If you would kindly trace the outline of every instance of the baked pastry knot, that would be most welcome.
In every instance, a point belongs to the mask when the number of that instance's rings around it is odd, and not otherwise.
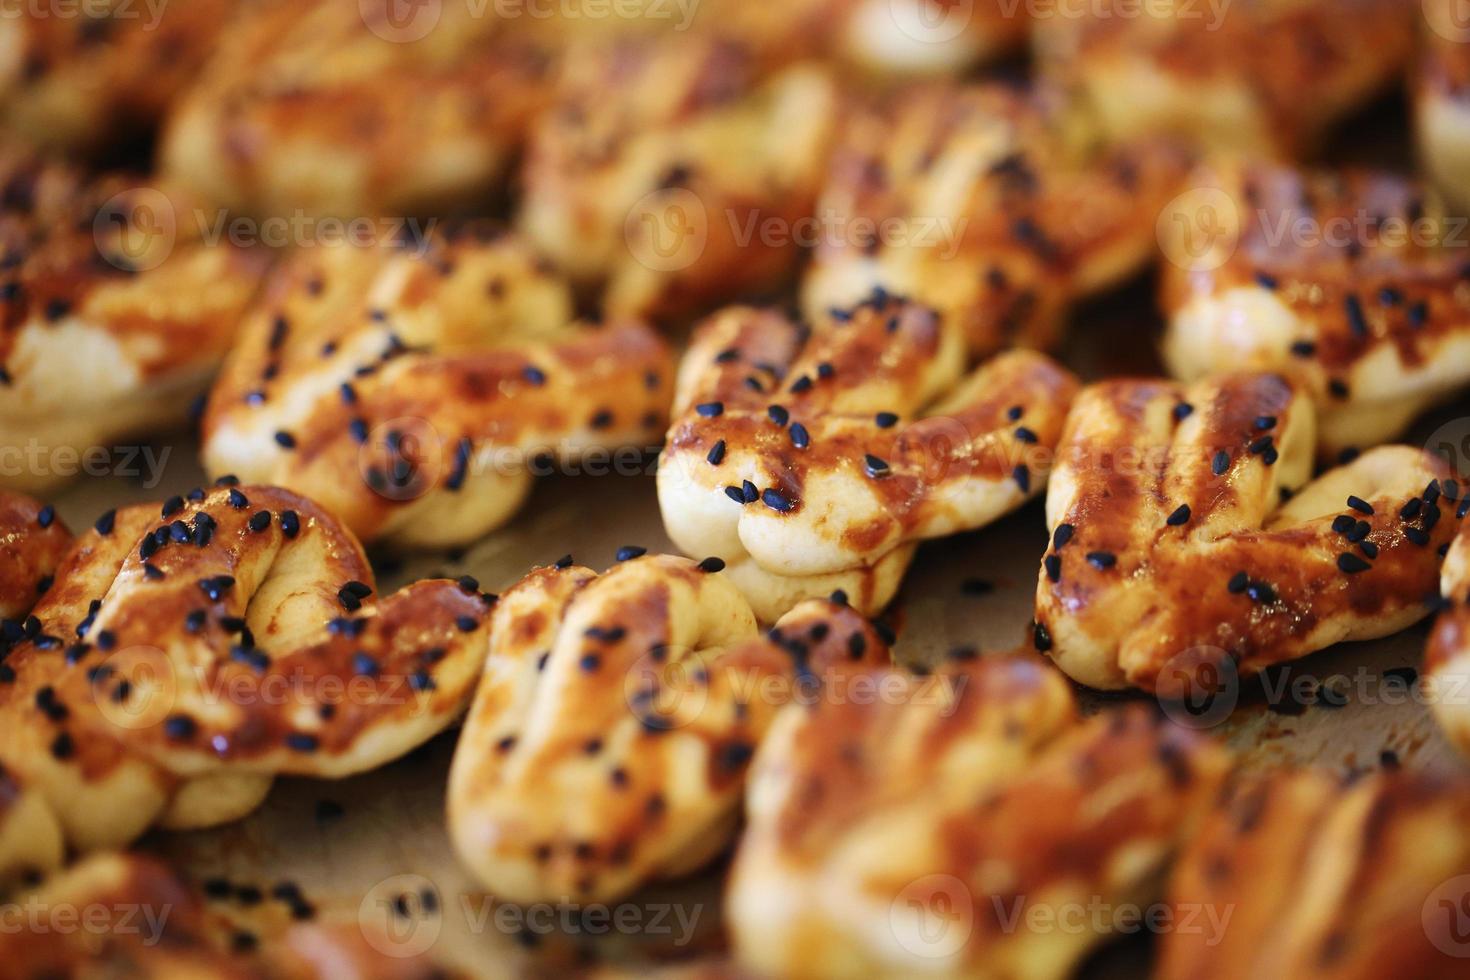
[[[277,772],[335,778],[370,769],[415,748],[453,721],[466,704],[484,656],[489,603],[470,582],[422,581],[382,599],[373,598],[373,576],[359,544],[333,516],[303,497],[275,488],[227,485],[108,513],[78,539],[0,666],[0,763],[45,795],[76,848],[91,849],[124,844],[155,823],[173,827],[211,826],[246,814],[263,798]]]
[[[1214,5],[1185,0],[1137,5],[1125,0],[1089,5],[1082,15],[1041,18],[1033,35],[1040,77],[1066,92],[1115,140],[1150,133],[1180,134],[1207,149],[1260,157],[1297,158],[1314,151],[1334,124],[1394,85],[1414,47],[1417,5],[1393,0],[1238,0]]]
[[[1439,589],[1444,607],[1431,634],[1425,658],[1425,686],[1431,711],[1451,742],[1464,753],[1470,754],[1470,526],[1463,525],[1449,548],[1443,566]],[[1455,507],[1457,516],[1463,518],[1470,510],[1470,490],[1457,502],[1452,498],[1461,491],[1457,484],[1446,482],[1443,487],[1450,492],[1445,507]]]
[[[718,555],[763,622],[771,622],[801,600],[842,589],[861,612],[874,614],[893,597],[919,541],[986,526],[1043,490],[1057,438],[1078,383],[1069,373],[1039,353],[1004,353],[963,378],[963,341],[958,330],[927,308],[878,293],[856,307],[828,312],[811,328],[797,326],[778,313],[739,306],[716,314],[698,328],[680,370],[672,425],[658,471],[659,500],[666,531],[684,553]]]
[[[135,454],[114,448],[113,440],[145,434],[167,424],[184,424],[189,403],[208,385],[258,287],[268,259],[259,252],[208,239],[191,201],[168,185],[148,186],[133,178],[114,175],[91,181],[63,165],[49,164],[13,147],[0,146],[0,373],[0,487],[34,492],[59,484],[76,475],[140,466]]]
[[[906,88],[861,111],[846,123],[815,213],[823,232],[802,286],[802,306],[808,320],[861,301],[876,285],[928,304],[962,328],[973,353],[983,354],[1017,345],[1043,348],[1056,343],[1069,302],[1123,281],[1150,263],[1156,249],[1155,218],[1189,169],[1184,154],[1160,142],[1099,151],[1083,140],[1044,97],[1003,87],[929,84]]]
[[[65,8],[45,3],[11,3],[0,24],[0,130],[47,150],[87,152],[107,150],[112,143],[138,139],[140,132],[149,132],[205,63],[236,7],[230,0],[193,0],[179,4],[147,4],[126,0],[98,0]]]
[[[568,56],[556,106],[538,120],[527,153],[519,225],[532,241],[580,284],[605,288],[601,304],[609,315],[650,317],[665,322],[702,312],[732,298],[769,292],[783,285],[796,267],[837,119],[837,88],[825,69],[806,62],[764,76],[756,59],[738,46],[702,37],[669,46],[646,39],[596,45]]]
[[[1436,185],[1459,206],[1470,207],[1470,136],[1470,43],[1470,25],[1465,22],[1455,0],[1424,0],[1425,23],[1423,55],[1415,77],[1413,89],[1416,136],[1420,158],[1426,170]]]
[[[251,315],[210,400],[204,421],[203,461],[211,474],[233,473],[246,480],[290,487],[324,504],[363,539],[387,539],[405,546],[434,547],[467,544],[510,519],[532,488],[533,476],[594,450],[651,453],[665,424],[673,370],[670,352],[648,327],[627,321],[596,328],[574,322],[570,292],[523,244],[472,227],[365,246],[343,244],[301,253],[275,276],[262,303]]]
[[[1171,261],[1163,267],[1162,304],[1169,321],[1163,352],[1171,374],[1190,382],[1226,365],[1288,372],[1302,379],[1319,405],[1321,451],[1330,457],[1345,449],[1375,445],[1401,433],[1420,412],[1470,384],[1470,286],[1464,254],[1465,221],[1446,215],[1440,201],[1409,181],[1373,173],[1304,173],[1281,167],[1254,165],[1199,170],[1194,189],[1182,195],[1160,221],[1165,251]]]
[[[1308,770],[1237,780],[1224,793],[1175,867],[1168,888],[1172,927],[1162,936],[1157,974],[1163,980],[1208,980],[1256,975],[1364,978],[1387,975],[1416,978],[1459,976],[1464,972],[1463,902],[1470,880],[1470,848],[1462,831],[1470,815],[1470,787],[1463,781],[1392,770],[1345,780],[1327,772]]]
[[[506,34],[500,19],[476,3],[432,3],[401,9],[394,0],[268,0],[251,5],[169,118],[159,154],[163,170],[223,208],[257,216],[358,217],[462,212],[496,188],[534,115],[545,105],[553,74],[552,60],[542,48]]]
[[[1079,722],[1069,687],[1058,673],[1031,659],[998,657],[921,676],[875,672],[864,689],[882,694],[786,708],[755,755],[747,797],[748,825],[737,852],[726,904],[737,961],[759,975],[813,978],[947,976],[982,978],[1070,976],[1088,952],[1108,938],[1105,928],[1055,928],[1091,902],[1145,904],[1154,899],[1162,872],[1192,827],[1192,816],[1214,796],[1227,761],[1222,749],[1137,707]]]
[[[1174,683],[1244,676],[1344,641],[1374,639],[1403,629],[1427,615],[1440,568],[1439,548],[1454,534],[1453,507],[1440,492],[1449,469],[1438,456],[1403,446],[1379,448],[1309,483],[1313,454],[1313,405],[1305,391],[1278,375],[1240,373],[1220,376],[1187,387],[1164,381],[1124,380],[1092,385],[1079,395],[1062,438],[1046,506],[1052,543],[1038,577],[1035,644],[1075,680],[1102,690],[1136,687],[1170,696]]]
[[[480,882],[501,898],[519,902],[612,900],[647,882],[693,872],[725,849],[734,831],[748,761],[779,706],[800,696],[818,697],[822,685],[846,670],[887,659],[887,649],[871,626],[849,607],[815,599],[790,612],[767,637],[761,637],[751,608],[714,562],[659,555],[627,560],[602,575],[571,565],[537,569],[502,596],[493,617],[490,657],[453,762],[449,791],[450,832],[458,853]]]

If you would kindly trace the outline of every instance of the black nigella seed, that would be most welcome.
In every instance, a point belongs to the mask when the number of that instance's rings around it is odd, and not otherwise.
[[[1245,593],[1250,584],[1249,576],[1243,571],[1237,573],[1231,578],[1227,584],[1227,590],[1232,594],[1241,594]]]
[[[752,503],[760,498],[760,494],[756,486],[749,480],[742,481],[741,492],[742,503]]]
[[[37,523],[43,529],[47,529],[54,523],[55,517],[55,509],[50,505],[45,505],[39,511],[37,517]]]
[[[356,444],[361,445],[365,444],[369,439],[370,434],[366,420],[359,418],[355,418],[349,421],[348,428],[349,435]]]
[[[175,495],[167,499],[161,507],[161,516],[164,518],[169,518],[183,509],[184,505],[184,501],[181,496]]]
[[[647,553],[647,549],[643,547],[630,545],[619,548],[616,554],[616,561],[623,562],[635,559],[641,557]]]
[[[1087,561],[1099,570],[1106,570],[1112,568],[1116,563],[1116,557],[1113,553],[1104,551],[1096,551],[1088,553],[1086,557]]]
[[[185,626],[187,631],[191,633],[197,633],[203,628],[207,621],[207,617],[205,611],[196,609],[188,613],[185,618]]]
[[[1018,427],[1014,433],[1016,439],[1021,442],[1027,444],[1036,444],[1039,440],[1037,436],[1031,429],[1024,427]]]
[[[1333,521],[1331,526],[1333,531],[1340,534],[1346,534],[1352,531],[1358,523],[1355,519],[1348,515],[1338,515]]]
[[[1363,554],[1371,560],[1376,560],[1379,554],[1379,550],[1377,545],[1370,541],[1363,541],[1359,546]]]
[[[1366,540],[1372,529],[1370,524],[1358,520],[1351,529],[1344,535],[1349,542],[1356,543]]]
[[[1372,516],[1376,511],[1370,504],[1359,497],[1350,495],[1347,499],[1347,506],[1352,509],[1366,515]]]
[[[340,397],[343,403],[350,406],[356,404],[357,400],[357,396],[355,390],[351,384],[347,382],[343,382],[339,388]]]
[[[534,386],[539,386],[544,385],[547,379],[545,373],[540,369],[533,365],[528,365],[522,369],[522,377],[530,384]]]
[[[1272,449],[1274,444],[1274,437],[1268,435],[1254,441],[1249,445],[1248,450],[1252,455],[1261,455]]]
[[[1054,554],[1047,556],[1044,560],[1044,566],[1048,579],[1055,584],[1061,580],[1062,563],[1060,557]]]
[[[235,580],[229,576],[222,575],[200,580],[198,584],[200,588],[211,601],[218,601],[235,584]]]
[[[1278,288],[1279,283],[1276,277],[1262,271],[1256,271],[1254,275],[1256,282],[1264,288],[1273,291]]]
[[[1220,450],[1215,455],[1212,461],[1212,471],[1215,476],[1220,476],[1225,474],[1230,467],[1231,459],[1229,453],[1224,450]]]
[[[560,569],[565,569],[571,567],[573,563],[573,556],[570,554],[565,554],[554,563],[554,567]]]
[[[727,348],[718,353],[714,359],[715,363],[723,364],[732,362],[738,360],[740,356],[739,350],[735,348]]]
[[[279,516],[279,520],[284,536],[288,539],[294,539],[299,534],[300,528],[300,522],[298,514],[291,510],[284,510]]]
[[[1278,423],[1277,416],[1258,416],[1254,421],[1255,428],[1262,431],[1266,431],[1275,428]]]
[[[810,438],[807,429],[800,423],[793,423],[790,427],[789,432],[791,440],[794,446],[799,449],[804,449],[808,447],[810,443]]]
[[[1350,575],[1360,573],[1368,570],[1372,567],[1367,561],[1351,553],[1342,553],[1337,560],[1337,566],[1343,572]]]
[[[795,394],[803,393],[807,391],[812,387],[813,383],[809,376],[802,375],[793,382],[790,387],[790,391]]]
[[[1018,421],[1024,416],[1024,406],[1016,405],[1010,407],[1007,411],[1007,418],[1011,421]]]
[[[1437,482],[1430,482],[1422,495],[1422,499],[1428,504],[1435,504],[1441,495],[1441,491]]]
[[[1423,506],[1423,500],[1417,497],[1409,500],[1401,509],[1399,513],[1400,520],[1410,520],[1418,516]]]
[[[1192,514],[1191,508],[1188,504],[1181,505],[1168,516],[1167,521],[1168,526],[1181,526],[1187,524],[1191,518]]]
[[[296,448],[296,440],[289,432],[282,430],[274,433],[274,441],[281,447],[288,450]]]
[[[1424,547],[1430,543],[1431,539],[1429,534],[1417,528],[1411,527],[1403,528],[1406,539],[1417,546]]]
[[[794,509],[795,503],[775,488],[769,488],[761,494],[761,501],[771,509],[784,514]]]
[[[723,461],[726,451],[726,442],[722,439],[713,444],[706,457],[708,463],[712,465],[718,465]]]
[[[109,510],[101,515],[94,524],[94,528],[98,534],[104,536],[111,535],[115,525],[116,510]]]
[[[144,563],[142,567],[145,577],[152,581],[158,581],[162,580],[166,577],[164,572],[152,564]]]
[[[884,460],[871,454],[865,454],[864,459],[865,470],[870,477],[876,478],[885,476],[889,474],[890,470],[889,464]]]
[[[355,675],[362,676],[377,676],[380,669],[378,660],[365,652],[357,651],[352,658],[352,670]]]
[[[1052,638],[1050,633],[1044,624],[1037,622],[1033,628],[1033,645],[1040,652],[1046,653],[1052,649]]]
[[[249,500],[246,495],[236,488],[230,488],[228,495],[228,502],[231,507],[237,509],[246,509],[249,505]]]
[[[194,719],[189,716],[180,714],[167,717],[164,722],[164,730],[167,737],[172,740],[179,741],[190,739],[197,730],[197,725]]]
[[[1290,350],[1293,355],[1299,358],[1310,358],[1316,355],[1317,348],[1315,343],[1308,341],[1298,341],[1291,345]]]
[[[875,415],[874,421],[878,428],[885,429],[890,428],[897,424],[899,417],[897,414],[890,412],[880,412]]]
[[[725,495],[732,501],[742,505],[746,503],[745,495],[741,487],[731,485],[724,488]]]
[[[1415,329],[1419,329],[1423,327],[1427,321],[1428,315],[1428,307],[1426,302],[1421,301],[1412,305],[1408,311],[1408,321],[1411,327]]]
[[[306,753],[315,752],[320,744],[317,737],[308,733],[293,732],[288,734],[285,739],[286,746],[294,751]]]
[[[598,654],[589,652],[582,655],[579,662],[580,668],[585,672],[591,673],[596,671],[600,667],[601,660]]]
[[[1402,302],[1403,297],[1401,292],[1396,288],[1389,286],[1385,286],[1379,290],[1379,300],[1382,305],[1389,306],[1397,305]]]
[[[724,410],[723,404],[717,401],[713,402],[702,403],[696,406],[696,411],[701,417],[711,418],[720,416]]]
[[[716,573],[722,571],[726,566],[725,562],[720,558],[711,556],[704,559],[698,564],[698,568],[702,571],[708,573]]]
[[[1182,421],[1186,419],[1194,413],[1194,406],[1186,402],[1180,402],[1173,410],[1173,418],[1177,421]]]
[[[1344,301],[1345,309],[1349,326],[1355,336],[1362,338],[1369,335],[1369,326],[1365,317],[1361,302],[1356,294],[1349,294]]]
[[[1015,467],[1012,472],[1012,478],[1019,488],[1024,493],[1029,493],[1031,489],[1031,474],[1028,466],[1023,464]]]
[[[272,521],[272,516],[269,511],[261,510],[252,515],[248,522],[248,526],[250,531],[258,533],[267,529],[270,525]]]
[[[455,623],[457,628],[462,632],[471,632],[478,628],[479,622],[475,617],[467,615],[456,617]]]
[[[1263,582],[1250,582],[1246,589],[1246,595],[1253,601],[1259,604],[1269,604],[1277,601],[1278,595],[1271,586]]]
[[[1058,525],[1053,535],[1053,547],[1058,550],[1062,548],[1071,541],[1075,533],[1075,528],[1073,524],[1066,523]]]
[[[785,426],[789,420],[789,412],[783,407],[779,405],[772,405],[767,408],[767,413],[770,420],[779,426]]]
[[[832,378],[835,373],[835,367],[829,362],[824,361],[819,363],[817,367],[817,374],[820,379],[827,380]]]
[[[1331,379],[1328,385],[1329,392],[1335,397],[1339,399],[1347,399],[1350,395],[1350,388],[1346,383],[1339,379]]]

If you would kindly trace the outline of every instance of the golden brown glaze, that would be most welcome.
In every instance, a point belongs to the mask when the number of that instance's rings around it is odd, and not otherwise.
[[[1227,761],[1223,750],[1136,707],[1080,722],[1067,683],[1038,660],[1009,657],[983,660],[922,677],[888,672],[870,673],[866,696],[785,708],[756,756],[747,797],[748,825],[735,860],[726,908],[738,960],[759,975],[805,978],[948,976],[979,978],[1068,977],[1087,953],[1106,938],[1105,928],[1058,928],[1069,911],[1090,903],[1147,903],[1198,810],[1214,795]]]
[[[1449,549],[1442,570],[1439,591],[1445,606],[1431,634],[1425,658],[1425,686],[1431,711],[1453,745],[1470,755],[1470,526],[1463,525]],[[1462,503],[1456,512],[1463,514],[1468,508]]]
[[[1425,22],[1421,59],[1414,79],[1413,90],[1416,136],[1420,160],[1435,184],[1460,207],[1470,207],[1470,135],[1470,28],[1455,0],[1424,0]]]
[[[1150,132],[1182,135],[1212,150],[1238,151],[1249,155],[1294,158],[1312,152],[1332,125],[1394,84],[1412,51],[1419,4],[1402,0],[1232,0],[1223,4],[1192,0],[1139,4],[1126,0],[1078,5],[1079,15],[1039,19],[1035,39],[1041,77],[1071,94],[1080,109],[1092,115],[1111,138],[1128,138]]]
[[[156,821],[180,828],[235,820],[261,800],[276,773],[339,777],[373,768],[418,746],[453,721],[467,702],[485,652],[489,598],[475,592],[473,582],[422,581],[380,600],[372,595],[373,575],[356,540],[318,505],[281,489],[229,485],[105,515],[95,528],[80,536],[0,669],[0,760],[43,794],[65,826],[68,840],[81,850],[126,843]]]
[[[1102,152],[1083,145],[1045,98],[996,85],[966,86],[932,84],[907,88],[856,114],[845,127],[815,213],[823,232],[803,284],[802,305],[809,320],[860,301],[876,286],[928,304],[965,331],[972,353],[985,354],[1016,345],[1045,348],[1056,342],[1068,302],[1121,282],[1147,265],[1155,250],[1155,217],[1188,170],[1184,155],[1161,143],[1143,143]]]
[[[1333,980],[1360,980],[1388,976],[1420,980],[1465,976],[1464,898],[1470,889],[1470,847],[1463,832],[1470,815],[1470,788],[1464,783],[1399,771],[1378,773],[1345,783],[1329,773],[1308,770],[1242,780],[1228,787],[1173,871],[1168,890],[1173,926],[1164,932],[1156,976],[1164,980],[1205,980],[1254,976],[1310,976]]]
[[[1446,215],[1439,201],[1416,184],[1387,174],[1303,172],[1284,167],[1253,165],[1202,169],[1160,227],[1168,229],[1161,305],[1171,320],[1164,344],[1164,356],[1173,375],[1190,382],[1230,365],[1289,373],[1301,379],[1319,406],[1321,451],[1330,457],[1347,448],[1367,448],[1399,435],[1421,411],[1470,385],[1470,266],[1465,257],[1470,230],[1462,219]]]
[[[1184,386],[1165,381],[1115,380],[1088,387],[1077,399],[1060,444],[1046,507],[1053,543],[1038,576],[1036,642],[1069,676],[1092,687],[1153,689],[1182,673],[1222,669],[1240,677],[1343,641],[1375,639],[1405,628],[1427,615],[1439,572],[1439,550],[1454,535],[1457,488],[1441,458],[1410,447],[1382,447],[1309,483],[1314,447],[1314,411],[1307,392],[1278,375],[1236,373]]]
[[[368,245],[341,244],[302,253],[278,272],[249,320],[211,397],[204,423],[204,459],[208,471],[292,488],[324,504],[364,539],[386,538],[408,546],[449,546],[471,542],[510,519],[532,488],[534,474],[579,461],[591,450],[629,454],[639,464],[666,424],[672,372],[671,354],[655,333],[634,321],[595,327],[574,323],[570,291],[522,243],[478,227],[462,227]]]
[[[220,206],[257,216],[329,215],[341,217],[453,212],[473,205],[493,190],[536,112],[544,105],[553,72],[550,58],[536,47],[505,35],[491,5],[459,2],[402,7],[393,0],[266,0],[253,6],[170,117],[161,153],[165,170]]]
[[[823,68],[804,63],[764,77],[755,58],[739,45],[694,37],[671,45],[643,39],[593,45],[569,54],[556,105],[539,119],[528,148],[519,223],[529,238],[577,281],[606,287],[603,304],[606,314],[674,321],[735,297],[772,291],[790,279],[799,256],[798,226],[812,211],[838,114],[836,85]]]
[[[843,589],[859,610],[872,615],[892,599],[918,541],[986,526],[1042,491],[1077,380],[1040,353],[1016,352],[999,356],[963,378],[964,341],[957,327],[926,308],[878,293],[851,309],[830,312],[807,329],[774,312],[736,306],[713,316],[697,330],[681,367],[671,429],[657,475],[661,510],[669,536],[686,554],[719,556],[764,622],[773,621],[801,600]]]
[[[71,543],[71,534],[52,508],[22,495],[0,492],[0,620],[20,621],[25,616],[48,588],[57,567]],[[5,645],[7,630],[0,630],[0,650]]]
[[[33,492],[108,465],[114,439],[145,434],[160,426],[184,423],[188,404],[204,387],[222,359],[265,270],[265,255],[210,239],[197,220],[193,202],[170,187],[117,175],[89,181],[69,168],[44,162],[12,146],[0,148],[0,485]]]
[[[93,152],[106,149],[111,141],[135,139],[152,128],[194,77],[210,54],[237,5],[229,0],[189,0],[183,3],[146,3],[135,0],[93,0],[87,3],[67,4],[19,2],[9,4],[0,23],[0,129],[28,143],[52,150]]]
[[[725,848],[733,832],[748,762],[778,707],[800,696],[814,696],[840,672],[887,660],[887,649],[871,626],[850,608],[823,601],[808,602],[784,617],[768,637],[759,638],[752,608],[723,573],[681,557],[635,557],[602,574],[574,566],[537,569],[504,594],[493,617],[491,653],[453,764],[449,792],[449,829],[460,857],[493,894],[512,901],[608,901],[651,881],[693,872]]]

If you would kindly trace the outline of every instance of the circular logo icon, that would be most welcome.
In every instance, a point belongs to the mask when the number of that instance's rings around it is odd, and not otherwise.
[[[889,917],[890,927],[897,942],[912,955],[927,959],[944,959],[956,956],[967,944],[973,932],[975,915],[973,899],[968,888],[960,879],[948,874],[931,874],[909,883],[890,904]]]
[[[384,40],[395,43],[412,43],[424,39],[439,25],[443,12],[443,0],[358,0],[360,16],[368,28],[376,35]]]
[[[90,672],[96,679],[89,687],[100,714],[112,724],[124,730],[142,730],[161,724],[173,710],[178,694],[178,679],[173,664],[163,651],[153,646],[139,645],[116,651],[92,667]]]
[[[1240,693],[1240,680],[1236,663],[1223,648],[1201,646],[1188,649],[1170,658],[1158,675],[1156,683],[1156,696],[1166,716],[1180,726],[1198,730],[1213,728],[1225,722],[1238,704]]]
[[[1470,0],[1422,0],[1423,14],[1431,30],[1440,37],[1453,43],[1470,43]]]
[[[698,718],[708,702],[710,684],[696,675],[710,668],[698,658],[690,655],[688,649],[657,645],[643,655],[626,673],[623,686],[625,702],[632,713],[645,728],[651,731],[668,731],[686,726]]]
[[[1242,220],[1239,208],[1233,198],[1222,189],[1214,187],[1196,187],[1182,193],[1169,202],[1160,213],[1156,225],[1156,236],[1166,259],[1178,267],[1190,271],[1211,271],[1225,264],[1235,252],[1241,238]]]
[[[639,264],[654,272],[678,272],[689,268],[701,258],[708,244],[709,230],[708,214],[703,201],[687,188],[675,187],[658,190],[644,196],[631,209],[624,226],[625,241],[630,253]]]
[[[389,500],[400,502],[416,499],[438,486],[445,467],[443,443],[436,428],[425,419],[414,417],[401,417],[379,424],[370,431],[358,450],[358,466],[361,477],[374,492]]]
[[[1470,958],[1470,875],[1459,875],[1443,882],[1429,894],[1421,908],[1421,923],[1428,939],[1442,953],[1455,958]]]
[[[1447,422],[1434,431],[1425,443],[1425,448],[1445,460],[1460,480],[1470,479],[1470,418],[1461,417]]]
[[[359,927],[367,943],[383,955],[398,958],[419,956],[426,952],[437,942],[443,927],[441,895],[436,885],[428,878],[415,874],[403,874],[388,878],[371,888],[361,901],[358,912]]]
[[[158,267],[170,257],[177,241],[177,216],[172,203],[166,195],[154,188],[140,187],[121,192],[108,199],[97,211],[93,224],[94,243],[102,259],[118,269],[129,272],[147,271]]]
[[[966,31],[974,16],[974,0],[889,0],[889,10],[893,25],[905,36],[919,43],[939,45],[954,41]]]

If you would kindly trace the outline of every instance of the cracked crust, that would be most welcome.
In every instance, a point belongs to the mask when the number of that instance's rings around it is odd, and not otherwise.
[[[1172,4],[1127,5],[1133,10],[1096,8],[1090,16],[1049,18],[1038,22],[1035,44],[1041,78],[1065,91],[1114,139],[1161,132],[1183,136],[1209,150],[1289,159],[1302,157],[1316,148],[1332,125],[1394,84],[1413,50],[1418,4],[1391,0],[1236,0],[1222,5],[1178,0]]]
[[[1032,917],[1092,901],[1148,903],[1197,812],[1214,794],[1227,762],[1224,750],[1137,707],[1079,722],[1070,688],[1056,671],[1028,657],[983,660],[920,677],[890,671],[871,674],[871,689],[888,692],[881,698],[785,708],[756,756],[747,797],[748,825],[733,868],[727,909],[738,961],[758,974],[811,977],[908,977],[931,972],[974,978],[1065,977],[1107,934],[1096,929],[1030,929]]]
[[[927,303],[963,330],[973,354],[981,355],[1016,346],[1047,348],[1058,342],[1063,315],[1070,302],[1124,281],[1151,262],[1155,248],[1155,217],[1188,170],[1185,155],[1162,143],[1141,143],[1103,152],[1084,147],[1046,98],[997,85],[967,86],[932,84],[909,87],[854,114],[836,151],[816,213],[824,232],[803,283],[802,306],[809,321],[862,300],[876,286]]]
[[[0,746],[0,760],[43,794],[64,824],[69,842],[83,850],[125,844],[155,822],[193,828],[238,818],[259,803],[277,773],[336,778],[373,768],[412,750],[452,722],[467,702],[485,652],[488,598],[452,581],[421,581],[382,599],[372,597],[373,577],[359,544],[333,517],[306,499],[275,488],[223,486],[163,505],[138,505],[111,513],[78,539],[2,666],[0,720],[9,735]]]
[[[535,114],[544,107],[554,73],[552,60],[541,48],[506,35],[497,16],[483,16],[476,4],[448,3],[415,7],[404,22],[391,0],[270,0],[254,5],[170,116],[161,147],[163,169],[213,202],[238,213],[257,215],[360,216],[459,212],[495,189]],[[432,16],[439,20],[419,37],[419,18]]]
[[[1172,872],[1168,900],[1178,927],[1163,934],[1157,976],[1164,980],[1204,980],[1255,975],[1310,976],[1343,980],[1377,977],[1429,978],[1463,975],[1464,941],[1453,918],[1470,886],[1470,856],[1463,830],[1470,817],[1470,791],[1464,784],[1401,771],[1378,772],[1347,783],[1326,772],[1305,770],[1241,780],[1225,792]]]
[[[1305,391],[1278,375],[1236,373],[1186,386],[1164,381],[1116,380],[1089,387],[1078,397],[1060,445],[1046,508],[1053,545],[1038,576],[1036,644],[1076,681],[1101,689],[1156,688],[1177,674],[1216,665],[1243,676],[1343,641],[1374,639],[1404,629],[1426,616],[1439,573],[1439,549],[1455,533],[1454,504],[1441,493],[1450,470],[1437,455],[1407,447],[1382,447],[1309,483],[1314,445],[1313,407]]]
[[[1466,227],[1418,184],[1385,174],[1305,172],[1283,167],[1247,165],[1202,170],[1195,175],[1193,192],[1167,225],[1176,235],[1164,246],[1173,263],[1165,266],[1161,303],[1170,321],[1163,352],[1171,373],[1188,382],[1207,376],[1223,364],[1289,373],[1301,379],[1319,406],[1321,450],[1329,458],[1348,448],[1368,448],[1401,434],[1419,413],[1470,385],[1470,267],[1462,254]]]
[[[727,577],[681,557],[636,557],[600,575],[581,567],[539,568],[505,593],[493,617],[491,653],[452,766],[449,794],[449,827],[459,855],[485,887],[511,901],[607,901],[654,880],[692,873],[723,850],[733,834],[747,764],[779,706],[843,670],[887,660],[887,649],[871,626],[850,608],[814,600],[789,613],[767,639],[759,637],[755,615]]]
[[[64,165],[50,164],[12,146],[0,148],[0,439],[5,458],[0,485],[29,492],[41,491],[107,462],[114,441],[185,421],[187,404],[204,389],[222,360],[266,269],[267,256],[223,242],[209,243],[192,215],[192,202],[168,185],[149,186],[138,179],[116,175],[90,181]]]
[[[208,59],[237,5],[228,0],[189,0],[185,3],[147,4],[134,0],[97,0],[71,8],[31,3],[14,3],[0,21],[0,130],[47,150],[97,153],[152,129]]]
[[[754,57],[738,45],[701,37],[670,46],[637,39],[598,45],[569,54],[556,105],[538,121],[527,153],[519,225],[533,242],[579,283],[605,286],[604,309],[609,316],[645,317],[671,324],[734,297],[768,294],[788,281],[799,259],[799,226],[812,212],[839,111],[836,84],[824,68],[808,62],[763,75]],[[610,89],[621,96],[609,104]]]
[[[672,426],[658,472],[659,500],[667,532],[685,554],[720,556],[764,622],[771,622],[800,600],[842,589],[860,611],[871,615],[892,599],[918,541],[984,527],[1042,491],[1066,412],[1078,384],[1072,375],[1039,353],[1003,354],[963,378],[963,340],[929,309],[878,294],[851,310],[831,312],[809,330],[774,312],[738,306],[716,314],[698,329],[680,370]]]
[[[568,289],[523,243],[474,225],[367,247],[346,244],[307,252],[279,271],[248,321],[211,398],[203,425],[206,470],[292,488],[323,504],[365,540],[385,539],[410,547],[448,547],[470,542],[509,521],[529,493],[537,473],[580,460],[589,450],[636,454],[656,445],[665,423],[673,369],[669,349],[648,327],[629,321],[597,327],[575,323]]]

